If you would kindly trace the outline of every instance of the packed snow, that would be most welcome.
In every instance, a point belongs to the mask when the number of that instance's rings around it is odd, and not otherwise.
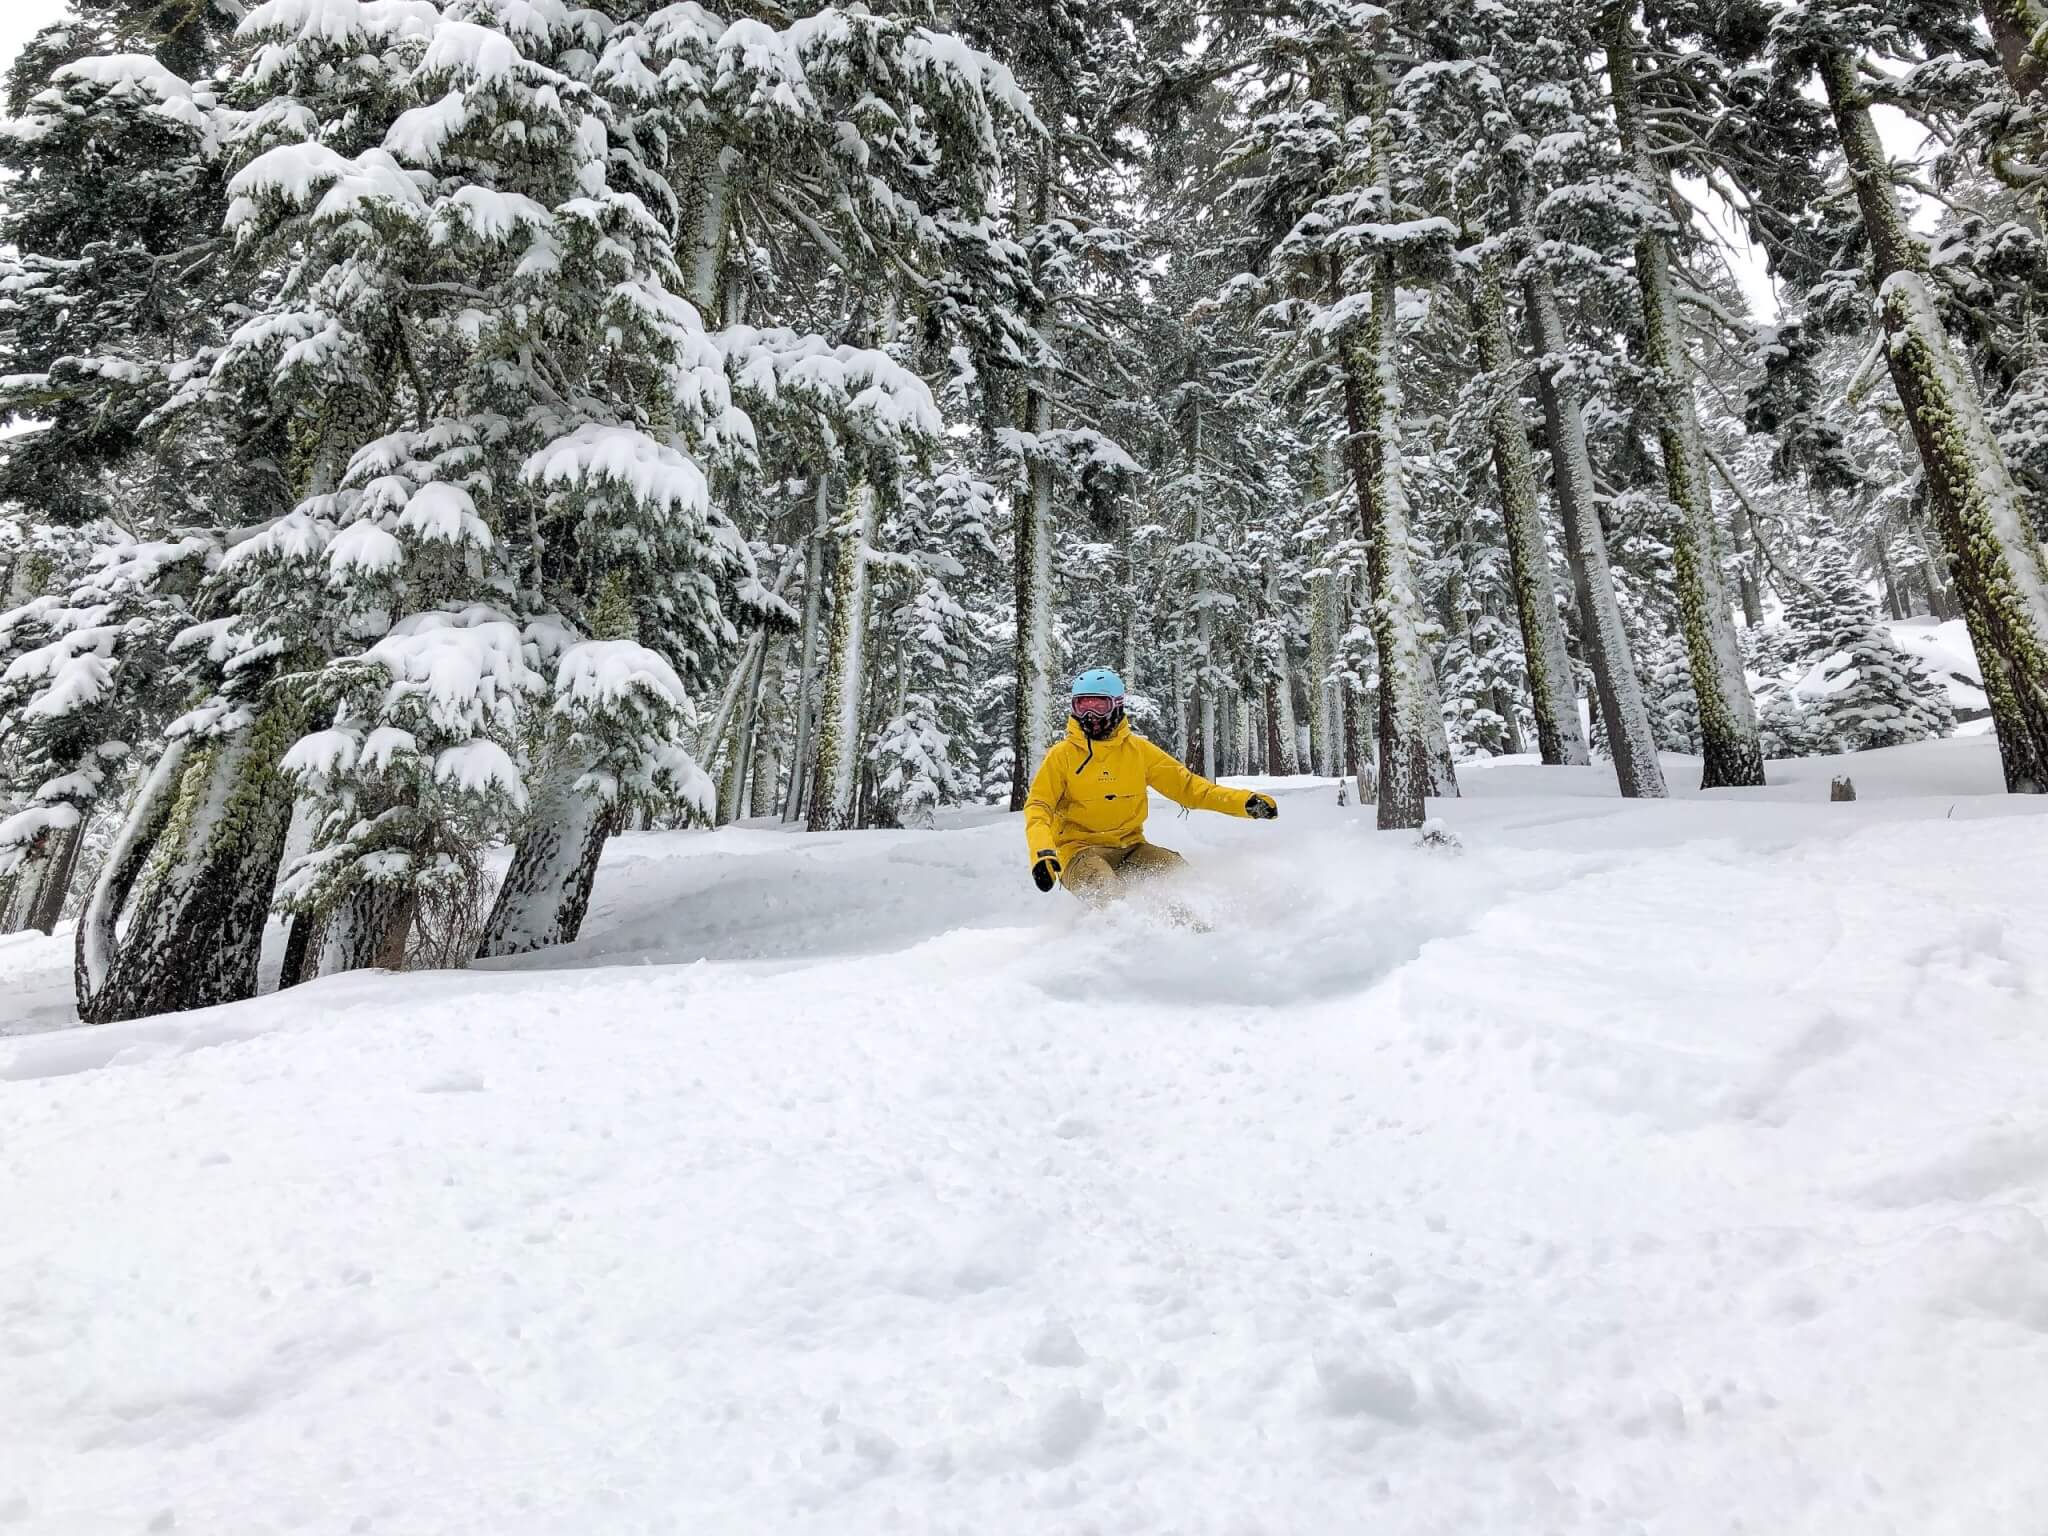
[[[94,1029],[63,1029],[69,939],[0,938],[3,1027],[44,1031],[0,1042],[0,1530],[30,1532],[991,1532],[1896,1533],[2036,1536],[2048,1487],[2048,990],[2048,806],[2001,794],[1995,743],[1980,736],[1771,766],[1771,788],[1621,802],[1610,769],[1463,764],[1464,799],[1432,807],[1460,847],[1420,848],[1320,780],[1262,780],[1284,812],[1272,826],[1154,809],[1151,834],[1194,860],[1183,896],[1211,930],[1177,928],[1139,904],[1096,918],[1029,885],[1016,817],[957,812],[936,831],[809,835],[766,824],[617,838],[576,944],[460,973],[348,974],[235,1007]]]

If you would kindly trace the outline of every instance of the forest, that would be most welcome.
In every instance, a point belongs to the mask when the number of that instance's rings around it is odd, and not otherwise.
[[[77,0],[12,61],[0,147],[0,648],[0,929],[74,927],[79,1016],[96,1024],[254,996],[265,927],[287,922],[282,985],[361,967],[453,966],[575,939],[607,841],[620,832],[763,819],[820,830],[924,826],[955,805],[1019,806],[1082,666],[1116,666],[1138,728],[1204,774],[1319,774],[1376,801],[1380,829],[1416,829],[1473,758],[1527,753],[1550,765],[1609,764],[1621,796],[1662,797],[1675,753],[1713,790],[1763,786],[1779,761],[1943,737],[1959,725],[1950,688],[1899,643],[1898,620],[1962,621],[2008,792],[2048,793],[2048,288],[2048,7],[2018,0],[1477,0],[1456,7],[1358,0],[971,0],[803,6],[547,0]]]

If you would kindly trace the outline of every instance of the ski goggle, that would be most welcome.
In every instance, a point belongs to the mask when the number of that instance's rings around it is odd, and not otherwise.
[[[1108,721],[1124,703],[1123,698],[1098,695],[1074,696],[1071,704],[1072,714],[1079,720],[1098,723]]]

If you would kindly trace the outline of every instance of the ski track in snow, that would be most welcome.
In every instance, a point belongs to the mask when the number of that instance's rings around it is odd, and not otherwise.
[[[2048,937],[2038,897],[2048,834],[2038,803],[1996,795],[1996,750],[1983,738],[1794,765],[1763,795],[1623,805],[1608,771],[1489,766],[1442,812],[1466,850],[1426,854],[1308,781],[1275,781],[1285,814],[1272,828],[1155,810],[1152,835],[1197,857],[1186,900],[1214,929],[1189,933],[1132,908],[1095,921],[1028,888],[1014,819],[977,814],[947,832],[808,837],[760,828],[620,839],[578,945],[466,973],[344,976],[233,1008],[0,1043],[0,1532],[761,1533],[1839,1532],[2037,1536],[2048,1471]],[[0,979],[59,973],[63,939],[0,946]],[[1847,768],[1865,798],[1825,805],[1827,776]]]

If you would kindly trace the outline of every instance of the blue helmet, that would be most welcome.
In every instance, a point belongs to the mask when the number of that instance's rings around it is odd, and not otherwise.
[[[1115,671],[1107,668],[1094,668],[1083,672],[1074,678],[1070,691],[1070,697],[1099,695],[1122,700],[1126,691],[1123,681]]]
[[[1070,691],[1073,718],[1083,734],[1091,740],[1103,740],[1112,735],[1125,717],[1125,689],[1121,678],[1112,669],[1096,668],[1085,671],[1074,678]],[[1088,708],[1079,707],[1082,699],[1089,700]]]

